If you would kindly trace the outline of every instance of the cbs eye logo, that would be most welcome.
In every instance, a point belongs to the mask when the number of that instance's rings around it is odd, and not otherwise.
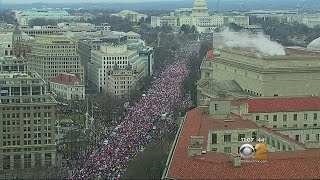
[[[249,159],[252,158],[261,160],[266,158],[266,154],[265,153],[267,149],[267,148],[266,144],[261,143],[257,144],[256,144],[254,148],[251,144],[243,144],[240,148],[239,153],[241,157],[245,159]]]

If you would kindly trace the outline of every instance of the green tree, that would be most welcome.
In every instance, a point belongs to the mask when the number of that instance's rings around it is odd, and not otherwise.
[[[181,26],[180,31],[181,31],[187,34],[191,32],[191,29],[189,25],[185,25],[185,24]]]

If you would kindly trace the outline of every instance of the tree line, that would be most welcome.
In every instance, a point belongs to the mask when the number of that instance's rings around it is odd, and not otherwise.
[[[308,25],[297,23],[289,23],[284,21],[280,21],[279,19],[268,17],[266,18],[250,17],[250,23],[255,24],[261,25],[262,28],[265,34],[270,35],[271,39],[276,41],[286,46],[294,46],[296,45],[301,46],[305,46],[309,44],[310,42],[319,37],[320,37],[320,26],[316,26],[312,28],[307,26]]]

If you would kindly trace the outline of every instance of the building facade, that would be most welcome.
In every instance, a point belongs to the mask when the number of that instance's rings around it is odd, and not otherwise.
[[[108,76],[108,78],[107,85],[108,83],[107,90],[108,92],[116,97],[118,97],[122,98],[127,97],[130,95],[130,91],[134,88],[136,81],[137,83],[136,76],[136,75],[132,68],[132,67],[130,64],[123,69],[119,69],[119,68],[116,64],[113,68]]]
[[[49,82],[55,77],[62,73],[66,72],[70,72],[79,75],[79,76],[83,82],[83,77],[84,69],[81,63],[79,54],[77,52],[77,42],[70,40],[64,36],[45,36],[47,37],[41,36],[43,37],[36,37],[34,41],[32,42],[31,47],[31,53],[28,53],[27,60],[30,65],[30,70],[38,72],[43,79],[47,82]]]
[[[196,30],[200,33],[207,32],[211,32],[215,29],[226,24],[230,23],[234,23],[240,26],[249,26],[249,16],[234,16],[214,15],[210,15],[208,11],[207,5],[205,0],[194,0],[193,8],[190,14],[190,9],[182,10],[178,10],[169,14],[171,15],[155,16],[151,16],[151,27],[157,27],[167,25],[173,27],[180,27],[183,25],[195,26]]]
[[[24,73],[20,72],[17,73],[1,72],[0,77],[0,89],[1,93],[0,98],[0,108],[1,122],[0,131],[1,135],[0,144],[0,150],[1,170],[26,169],[34,167],[55,165],[56,157],[55,130],[55,107],[57,103],[51,95],[47,91],[46,84],[37,72]]]
[[[50,91],[52,91],[58,96],[63,98],[67,100],[76,99],[84,99],[85,97],[85,85],[83,84],[82,83],[80,78],[74,74],[67,73],[64,73],[60,74],[56,77],[50,82]]]
[[[270,128],[276,131],[289,136],[290,138],[300,142],[305,143],[308,141],[320,141],[320,123],[319,119],[320,107],[320,98],[316,97],[298,97],[294,98],[282,98],[260,99],[255,99],[243,101],[238,112],[242,118],[250,120],[256,122],[263,123],[265,127]]]
[[[302,167],[306,166],[310,167],[314,162],[318,162],[319,157],[318,155],[320,146],[319,141],[312,140],[302,143],[272,129],[265,127],[263,123],[242,119],[239,115],[232,112],[233,106],[239,107],[231,101],[225,100],[221,99],[213,99],[189,111],[182,120],[172,149],[167,162],[167,167],[163,174],[162,179],[256,179],[263,178],[282,179],[286,173],[285,178],[293,179],[296,176],[305,177],[309,177],[310,172],[305,172]],[[256,149],[259,143],[267,149],[263,150],[264,157],[260,159],[255,158],[258,152],[253,149],[254,153],[254,158],[248,159],[242,158],[239,154],[244,152],[240,147],[246,144],[251,144]],[[262,169],[251,168],[257,162]],[[299,166],[300,168],[292,170],[293,163],[295,167]],[[274,173],[275,168],[283,173]],[[302,104],[299,108],[304,108]],[[313,177],[320,176],[314,174]],[[238,173],[240,171],[247,173]],[[280,162],[283,166],[279,166]]]
[[[135,11],[127,10],[123,10],[118,13],[112,14],[110,14],[110,17],[117,17],[126,18],[130,20],[131,22],[135,22],[136,23],[140,21],[140,20],[147,19],[148,17],[148,15],[140,13]]]
[[[22,57],[6,56],[2,56],[4,57],[0,57],[0,72],[26,72],[27,70],[27,64],[26,60]]]
[[[319,87],[318,85],[320,81],[317,78],[320,74],[318,74],[319,66],[318,62],[319,60],[320,54],[316,52],[312,52],[304,49],[300,50],[292,48],[286,48],[286,55],[280,56],[264,56],[254,51],[247,51],[246,49],[226,48],[221,50],[220,55],[210,60],[204,60],[204,61],[201,67],[201,79],[210,78],[214,81],[218,81],[235,80],[245,92],[254,96],[270,97],[283,96],[304,96],[319,95]]]
[[[30,21],[31,20],[38,19],[42,19],[58,21],[68,21],[77,19],[80,17],[72,16],[65,10],[51,9],[33,9],[31,10],[15,11],[15,17],[20,26],[28,26]]]
[[[116,64],[121,69],[126,69],[127,65],[131,64],[133,69],[137,76],[138,81],[147,75],[146,70],[146,66],[145,62],[141,59],[136,51],[128,50],[126,45],[115,46],[107,45],[102,45],[100,49],[96,51],[92,51],[91,63],[89,65],[88,72],[89,82],[92,87],[97,91],[101,92],[103,91],[107,91],[107,85],[108,75]]]

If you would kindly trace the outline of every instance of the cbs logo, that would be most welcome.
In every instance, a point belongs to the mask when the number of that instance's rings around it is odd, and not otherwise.
[[[267,147],[266,144],[260,143],[259,143],[254,146],[254,147],[250,144],[243,144],[240,148],[239,153],[242,158],[247,159],[253,158],[256,159],[261,160],[266,158],[266,156],[265,152],[267,151]]]

